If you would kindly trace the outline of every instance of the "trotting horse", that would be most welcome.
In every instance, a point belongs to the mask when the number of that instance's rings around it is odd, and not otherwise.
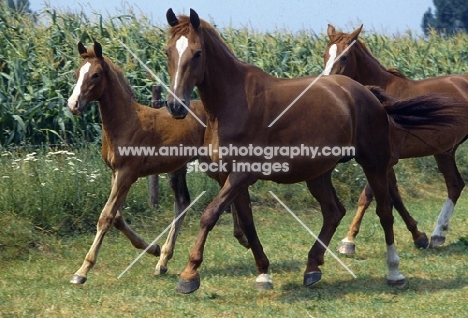
[[[172,92],[179,98],[169,95],[167,107],[174,117],[182,118],[188,113],[185,104],[189,102],[192,90],[197,87],[207,115],[208,127],[204,145],[210,144],[219,152],[213,152],[211,160],[230,164],[219,175],[224,184],[216,198],[204,209],[200,222],[200,230],[190,254],[188,263],[180,276],[177,290],[182,293],[191,293],[200,287],[199,268],[203,260],[204,247],[208,234],[215,225],[222,211],[232,202],[249,200],[247,187],[260,179],[284,183],[295,183],[305,181],[309,190],[319,203],[324,220],[318,238],[327,246],[346,211],[336,195],[331,179],[331,173],[338,162],[348,159],[341,154],[311,158],[308,154],[291,158],[278,155],[271,159],[259,155],[265,148],[317,146],[320,150],[330,146],[353,147],[355,160],[361,165],[374,191],[377,203],[376,210],[385,233],[388,271],[387,280],[390,285],[400,285],[405,283],[405,277],[398,271],[399,259],[394,242],[392,207],[390,191],[397,191],[393,170],[392,147],[397,149],[398,145],[392,145],[390,136],[396,126],[403,125],[405,129],[420,125],[429,128],[437,129],[447,124],[438,124],[438,120],[453,120],[454,116],[438,116],[448,102],[445,98],[427,97],[392,103],[384,108],[377,97],[367,88],[345,76],[330,76],[321,78],[309,88],[315,77],[292,79],[278,79],[253,66],[238,60],[213,27],[191,9],[190,16],[176,16],[170,8],[166,14],[171,37],[166,48]],[[272,281],[268,274],[269,262],[257,235],[251,210],[238,211],[239,223],[249,242],[259,274],[256,280],[256,288],[271,288]],[[324,263],[325,246],[315,242],[308,254],[308,259],[304,274],[304,286],[310,286],[321,279],[320,265]],[[250,153],[234,151],[235,147],[254,150]],[[277,168],[267,174],[262,168],[269,165]],[[221,153],[225,146],[232,150]],[[422,116],[417,115],[425,104]]]
[[[461,75],[441,76],[419,80],[411,80],[399,71],[395,69],[386,69],[372,54],[365,45],[358,37],[362,29],[362,25],[350,34],[337,32],[332,25],[328,25],[327,31],[329,40],[324,56],[325,74],[340,74],[348,76],[364,85],[372,85],[380,87],[390,94],[398,98],[408,98],[430,93],[440,93],[447,94],[465,101],[464,116],[458,120],[467,120],[464,124],[437,132],[428,130],[419,132],[418,138],[410,134],[405,137],[405,141],[400,152],[400,158],[409,158],[433,155],[436,160],[439,171],[443,174],[447,188],[448,196],[442,208],[431,236],[429,247],[434,247],[445,243],[446,232],[449,228],[449,221],[457,201],[464,186],[464,182],[457,168],[455,160],[455,153],[460,143],[464,141],[468,133],[468,121],[466,115],[468,111],[468,75]],[[355,250],[355,237],[357,236],[364,213],[372,201],[373,192],[368,183],[360,195],[357,211],[346,236],[341,242],[338,251],[345,254],[353,254]],[[414,242],[417,247],[427,247],[427,241],[417,227],[417,222],[411,216],[399,197],[393,200],[395,207],[402,217],[408,229],[412,233]],[[331,62],[346,49],[348,50],[332,66]],[[420,140],[429,141],[426,143]]]
[[[190,198],[186,183],[186,165],[194,155],[182,154],[175,156],[138,156],[126,155],[119,152],[119,147],[148,147],[157,151],[163,147],[184,145],[198,147],[203,145],[205,129],[193,116],[189,116],[182,122],[173,119],[166,109],[156,109],[144,106],[136,102],[134,95],[120,68],[107,57],[103,57],[101,45],[96,42],[92,48],[87,50],[81,42],[78,45],[78,50],[83,60],[76,73],[77,83],[68,102],[69,109],[78,116],[90,102],[98,100],[102,123],[102,158],[112,170],[112,188],[109,198],[100,215],[95,239],[80,268],[74,275],[70,282],[82,285],[87,279],[87,273],[95,264],[104,236],[112,224],[126,236],[137,249],[148,249],[147,253],[157,256],[161,255],[155,270],[156,275],[167,272],[167,263],[172,257],[177,236],[185,215],[173,223],[165,243],[161,250],[158,245],[153,245],[148,248],[148,244],[129,227],[122,216],[122,207],[131,186],[138,178],[153,174],[168,173],[170,184],[174,194],[174,220],[190,205]],[[236,210],[232,209],[234,224],[234,235],[242,245],[248,247],[247,242],[237,223]],[[201,101],[193,101],[191,107],[198,118],[205,121],[205,114]]]

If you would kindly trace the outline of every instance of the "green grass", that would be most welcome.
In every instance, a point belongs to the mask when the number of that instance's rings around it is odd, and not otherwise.
[[[103,53],[117,63],[123,70],[139,101],[143,104],[150,105],[152,86],[158,84],[118,41],[122,41],[146,63],[164,83],[169,83],[165,46],[167,42],[167,24],[153,25],[151,18],[130,8],[119,16],[105,17],[98,14],[86,15],[81,12],[71,12],[48,8],[38,13],[35,20],[30,16],[13,11],[2,1],[0,7],[0,119],[0,147],[30,144],[61,144],[99,141],[101,134],[97,107],[91,107],[83,116],[74,117],[65,105],[75,83],[74,74],[81,60],[76,46],[79,40],[89,47],[95,39],[103,45]],[[311,31],[290,32],[284,30],[262,33],[247,29],[219,28],[220,34],[239,59],[257,66],[274,76],[288,78],[320,74],[324,67],[322,56],[329,38],[322,34],[316,34]],[[384,66],[398,68],[411,78],[416,79],[440,75],[468,73],[468,37],[465,32],[449,37],[442,37],[434,33],[427,38],[409,33],[396,37],[381,35],[365,29],[360,37]],[[165,11],[160,11],[162,19]]]
[[[123,317],[127,316],[148,317],[275,317],[279,316],[302,317],[412,317],[416,316],[439,317],[462,317],[468,315],[468,307],[463,300],[468,297],[468,267],[466,260],[468,249],[468,216],[463,212],[468,200],[465,195],[460,200],[451,222],[452,228],[443,247],[427,250],[418,250],[413,247],[410,235],[399,217],[395,217],[395,230],[398,251],[401,259],[400,269],[409,282],[404,290],[386,286],[385,246],[382,232],[373,205],[364,219],[361,232],[357,240],[357,256],[340,258],[357,276],[356,280],[327,253],[323,267],[323,279],[315,286],[306,289],[302,285],[302,276],[308,251],[314,239],[268,194],[269,189],[279,196],[316,234],[320,230],[321,218],[314,200],[307,196],[303,185],[286,186],[260,182],[251,188],[255,221],[265,251],[271,262],[271,274],[275,285],[272,291],[258,291],[254,289],[256,270],[251,252],[238,245],[232,235],[232,221],[229,214],[224,214],[208,238],[204,262],[200,270],[202,284],[199,290],[189,295],[178,294],[175,290],[179,274],[183,269],[198,229],[199,213],[208,200],[189,211],[177,244],[174,259],[170,261],[168,273],[164,276],[152,276],[157,259],[145,254],[121,279],[116,278],[139,254],[124,237],[114,229],[106,236],[97,264],[90,272],[88,280],[84,286],[71,285],[68,281],[81,264],[94,236],[93,232],[69,236],[52,235],[32,229],[32,224],[10,213],[2,225],[2,230],[11,229],[6,233],[0,231],[0,241],[6,237],[22,246],[11,249],[4,243],[0,256],[5,256],[8,250],[19,252],[4,257],[0,263],[0,313],[6,317],[24,316]],[[420,223],[420,228],[430,234],[436,218],[446,196],[441,176],[435,175],[429,179],[413,170],[402,175],[400,187],[410,211]],[[160,208],[150,214],[147,207],[142,212],[133,201],[141,195],[134,192],[130,197],[129,206],[134,205],[133,215],[127,215],[138,232],[150,242],[170,223],[172,216],[170,199],[164,199]],[[333,251],[346,232],[356,206],[347,203],[348,211],[330,245]],[[192,198],[203,190],[192,184],[202,176],[189,175]],[[143,183],[138,192],[145,193],[146,183],[142,178]],[[410,161],[402,161],[407,167],[416,164]],[[89,182],[82,191],[88,191],[93,184]],[[97,219],[98,211],[94,211],[93,218]]]

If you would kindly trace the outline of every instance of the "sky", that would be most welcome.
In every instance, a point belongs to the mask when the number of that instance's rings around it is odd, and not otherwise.
[[[255,1],[251,0],[221,1],[194,1],[182,0],[160,1],[141,0],[127,1],[98,0],[94,1],[64,0],[30,0],[30,7],[32,11],[38,12],[47,7],[55,8],[59,11],[84,12],[88,15],[100,14],[106,17],[121,14],[128,13],[131,7],[136,14],[143,14],[151,20],[155,25],[166,26],[165,13],[171,6],[176,14],[189,14],[189,9],[193,8],[201,18],[209,22],[213,22],[219,27],[232,27],[236,28],[247,27],[252,30],[262,32],[269,32],[277,30],[285,30],[293,32],[303,30],[321,34],[326,32],[328,23],[345,32],[352,31],[362,23],[364,24],[364,31],[380,33],[390,35],[404,35],[408,30],[421,35],[421,22],[423,14],[430,6],[434,12],[433,0],[289,0],[283,0]]]

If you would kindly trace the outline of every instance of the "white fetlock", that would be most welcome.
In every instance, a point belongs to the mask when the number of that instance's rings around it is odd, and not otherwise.
[[[269,289],[273,288],[273,282],[269,275],[267,274],[260,274],[256,279],[255,287],[258,289]]]

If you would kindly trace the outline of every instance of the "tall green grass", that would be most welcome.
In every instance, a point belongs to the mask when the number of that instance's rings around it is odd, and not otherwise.
[[[101,132],[99,111],[95,105],[88,108],[85,114],[79,117],[72,116],[65,104],[75,83],[74,74],[81,60],[77,53],[76,44],[81,41],[90,46],[95,39],[103,45],[104,54],[116,62],[124,71],[140,102],[149,105],[151,98],[151,86],[157,83],[116,40],[121,40],[144,61],[164,82],[168,83],[165,47],[167,40],[166,26],[153,25],[150,19],[131,10],[126,14],[104,18],[99,15],[88,16],[79,12],[59,12],[52,8],[44,9],[36,18],[15,12],[0,2],[0,137],[0,212],[21,222],[20,227],[29,242],[35,239],[27,234],[30,229],[62,236],[67,236],[94,231],[97,218],[107,199],[110,188],[110,171],[101,160],[98,146]],[[276,77],[296,77],[320,73],[323,69],[323,52],[328,41],[326,36],[305,32],[276,31],[269,33],[258,33],[246,28],[228,28],[219,30],[222,37],[240,59],[258,66]],[[433,33],[427,39],[410,33],[399,37],[386,36],[364,31],[361,38],[384,66],[400,68],[410,78],[421,78],[445,74],[468,73],[468,35],[460,34],[445,38]],[[432,158],[422,158],[417,160],[406,160],[398,165],[398,179],[404,194],[416,195],[420,186],[415,180],[424,183],[436,180],[442,182]],[[337,165],[334,175],[337,191],[343,202],[352,208],[365,182],[361,169],[355,162]],[[125,214],[128,221],[143,223],[158,217],[148,203],[146,179],[141,179],[134,186],[127,201]],[[217,192],[217,185],[203,175],[190,175],[189,182],[192,198],[208,188],[209,193],[194,207],[199,212]],[[304,203],[315,205],[308,192],[302,185],[283,186],[268,184],[268,189],[276,189],[291,199],[290,204],[300,206]],[[162,178],[160,210],[172,210],[172,195],[167,183]],[[265,183],[260,182],[252,187],[252,202],[267,203],[261,194]],[[466,150],[462,147],[458,154],[460,170],[466,173],[468,162]],[[75,144],[64,148],[36,147],[41,144]]]
[[[0,122],[0,146],[28,144],[75,143],[100,140],[100,129],[98,111],[94,109],[79,117],[73,117],[66,107],[66,103],[75,82],[73,76],[80,62],[76,47],[78,40],[90,46],[95,39],[104,46],[104,53],[122,67],[140,102],[150,105],[151,86],[157,83],[116,40],[121,40],[145,62],[165,83],[169,82],[166,70],[165,44],[167,40],[166,25],[155,25],[141,11],[137,14],[130,8],[128,12],[119,16],[105,17],[95,14],[88,16],[80,12],[60,12],[52,8],[45,9],[34,18],[11,10],[3,1],[0,5]],[[323,69],[322,55],[327,42],[326,36],[303,31],[294,33],[282,30],[268,33],[260,33],[244,28],[239,29],[225,28],[218,31],[237,56],[248,63],[256,65],[272,75],[280,77],[296,77],[320,73]],[[446,74],[467,73],[468,65],[468,35],[461,34],[445,38],[433,33],[427,39],[413,34],[396,37],[386,36],[364,31],[362,38],[374,54],[385,66],[399,68],[412,79]]]

